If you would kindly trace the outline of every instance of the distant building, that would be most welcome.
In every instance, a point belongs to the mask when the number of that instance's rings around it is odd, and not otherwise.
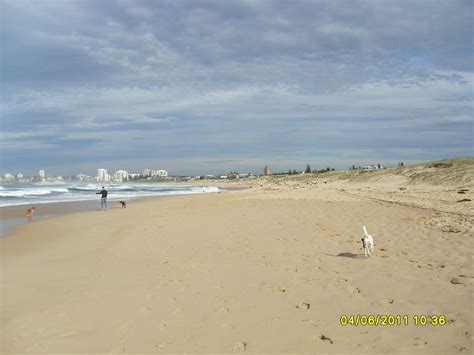
[[[384,169],[384,167],[379,165],[375,166],[377,165],[367,165],[362,167],[363,170],[369,170],[380,169]]]
[[[29,183],[34,180],[32,179],[34,178],[28,177],[23,177],[21,178],[17,178],[17,181],[20,183]]]
[[[23,179],[24,175],[21,173],[17,173],[16,175],[16,179],[21,180],[19,179]]]
[[[150,169],[145,169],[142,171],[142,175],[145,177],[153,176],[154,171]]]
[[[151,178],[158,177],[163,178],[168,176],[168,171],[164,170],[160,170],[144,169],[142,172],[142,176],[145,177]]]
[[[97,175],[96,177],[97,181],[103,181],[101,182],[110,181],[110,177],[108,173],[107,169],[105,169],[101,168],[97,170]]]
[[[8,181],[6,182],[12,181],[14,180],[14,176],[13,175],[9,173],[5,173],[4,176],[4,181]]]
[[[227,177],[230,179],[238,179],[240,176],[241,175],[237,172],[231,172],[227,174]]]
[[[43,170],[39,170],[38,173],[39,178],[43,180],[44,178],[45,180],[45,171]]]
[[[127,171],[123,170],[117,170],[114,175],[114,179],[117,181],[121,181],[128,180],[128,175],[129,175]]]
[[[76,178],[81,181],[87,181],[92,179],[92,177],[88,175],[82,173],[78,175],[77,174]]]
[[[263,175],[271,175],[271,171],[270,166],[265,166],[263,171]]]

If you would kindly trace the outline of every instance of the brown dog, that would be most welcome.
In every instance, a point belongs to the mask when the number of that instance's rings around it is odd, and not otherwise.
[[[35,207],[32,207],[27,209],[27,214],[26,212],[27,217],[31,217],[35,211]]]
[[[122,208],[126,208],[126,202],[124,201],[119,201],[119,203],[121,203]]]

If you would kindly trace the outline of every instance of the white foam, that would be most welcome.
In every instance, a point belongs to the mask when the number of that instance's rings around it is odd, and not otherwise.
[[[62,185],[61,187],[49,186],[40,187],[36,184],[32,184],[25,186],[3,186],[0,190],[0,206],[29,205],[58,202],[81,201],[96,200],[100,197],[95,193],[101,190],[102,184],[92,184],[76,184]],[[116,184],[104,185],[109,192],[108,197],[111,200],[134,199],[146,197],[177,195],[219,192],[219,188],[212,186],[197,186],[144,183],[135,183],[133,184]]]
[[[0,192],[0,197],[18,197],[35,196],[46,195],[51,194],[56,192],[59,193],[63,193],[68,192],[68,188],[51,188],[37,189],[29,188],[27,189],[12,190],[8,191],[4,189],[3,188]]]

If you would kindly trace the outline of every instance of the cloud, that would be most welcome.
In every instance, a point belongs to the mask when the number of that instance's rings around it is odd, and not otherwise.
[[[374,1],[249,1],[229,2],[205,0],[156,1],[12,1],[4,0],[2,35],[2,140],[10,153],[4,160],[5,168],[37,169],[12,157],[17,149],[28,150],[37,161],[52,161],[70,171],[80,164],[94,168],[97,161],[121,161],[129,165],[132,157],[160,159],[180,170],[180,165],[172,160],[192,157],[190,170],[195,169],[230,160],[245,169],[256,165],[253,156],[282,163],[300,159],[330,157],[336,161],[350,152],[352,158],[408,156],[411,151],[419,159],[435,159],[472,149],[472,3],[462,1],[425,3],[404,1],[385,3]],[[52,147],[61,147],[61,152],[51,152]]]

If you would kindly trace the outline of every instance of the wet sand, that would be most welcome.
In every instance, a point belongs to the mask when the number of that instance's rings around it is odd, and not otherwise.
[[[71,213],[100,210],[100,201],[74,201],[72,202],[60,202],[56,203],[34,204],[35,210],[34,214],[29,218],[26,214],[26,209],[34,206],[27,205],[0,207],[0,221],[1,225],[0,232],[0,237],[4,237],[14,233],[14,228],[22,224],[35,222],[49,218]],[[109,208],[119,208],[120,204],[116,201],[109,201]]]
[[[0,237],[7,236],[12,233],[15,227],[25,223],[29,223],[65,214],[72,213],[101,210],[99,198],[94,200],[63,202],[34,204],[35,210],[34,214],[30,218],[26,214],[26,209],[34,206],[32,205],[24,205],[0,207]],[[214,180],[206,181],[200,184],[201,180],[197,180],[191,184],[216,186],[223,191],[238,191],[247,189],[248,185],[226,184],[216,184]],[[108,204],[108,209],[121,208],[121,206],[117,199],[113,200],[109,199]],[[143,197],[131,201],[137,201],[141,199],[154,198],[152,197]]]

